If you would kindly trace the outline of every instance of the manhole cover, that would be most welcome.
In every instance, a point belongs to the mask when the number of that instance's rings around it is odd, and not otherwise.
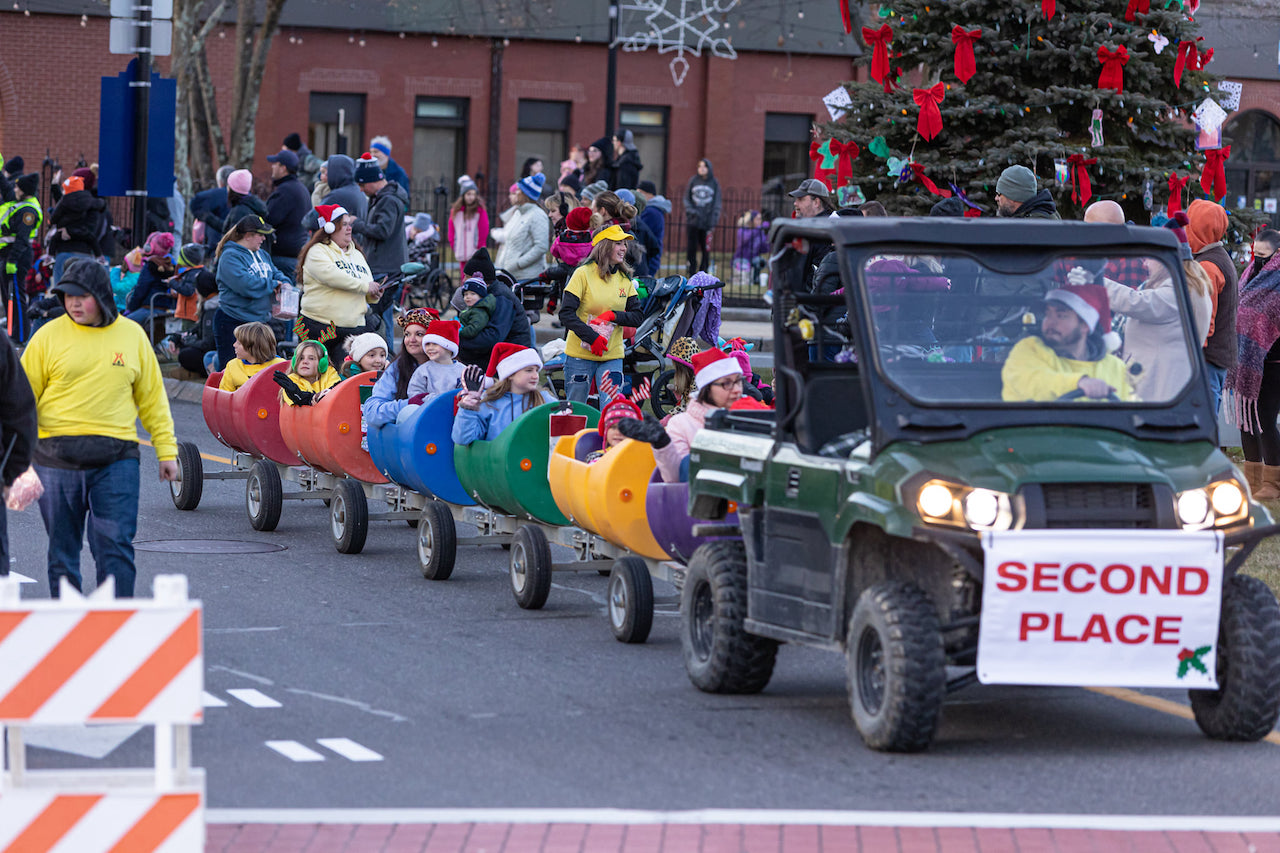
[[[276,552],[286,550],[287,546],[263,542],[219,539],[188,539],[186,540],[154,540],[138,541],[134,543],[135,550],[143,551],[188,554],[244,554]]]

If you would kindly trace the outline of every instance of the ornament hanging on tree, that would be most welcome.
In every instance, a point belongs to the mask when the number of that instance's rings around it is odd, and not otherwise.
[[[1136,14],[1143,14],[1145,15],[1150,13],[1150,0],[1128,0],[1124,18],[1127,22],[1133,22]]]
[[[848,90],[841,85],[823,97],[823,102],[827,109],[833,122],[839,121],[852,106],[852,100]]]
[[[1070,175],[1068,163],[1065,158],[1055,158],[1054,163],[1055,186],[1060,189],[1068,185],[1070,179]]]
[[[1091,115],[1090,130],[1092,147],[1097,148],[1104,146],[1102,117],[1103,119],[1103,114],[1101,109],[1094,109]]]
[[[1098,48],[1097,57],[1102,66],[1097,85],[1097,89],[1111,89],[1119,93],[1123,93],[1123,68],[1129,59],[1127,48],[1123,45],[1119,45],[1114,51],[1103,45]]]
[[[831,190],[837,186],[836,177],[838,162],[837,156],[831,149],[833,139],[815,140],[811,143],[809,157],[815,164],[813,177],[825,184]]]
[[[888,45],[893,39],[893,30],[887,22],[878,29],[863,27],[862,33],[866,44],[873,47],[873,55],[869,73],[872,79],[883,83],[890,71]]]
[[[873,138],[868,145],[868,149],[872,154],[881,159],[886,159],[890,157],[891,152],[884,137],[878,136]]]
[[[1180,41],[1174,68],[1174,76],[1175,86],[1180,86],[1184,69],[1201,70],[1211,61],[1213,54],[1213,48],[1202,51],[1198,50],[1197,43],[1204,40],[1201,36],[1192,41]]]
[[[909,164],[912,175],[931,193],[948,199],[951,195],[950,190],[945,190],[939,189],[935,183],[925,174],[923,165],[915,163]]]
[[[839,0],[839,7],[843,26],[846,34],[852,34],[852,19],[849,6],[849,0]]]
[[[1052,19],[1056,12],[1056,0],[1041,0],[1041,7],[1042,13],[1046,21]]]
[[[1148,41],[1152,42],[1156,55],[1162,54],[1163,49],[1169,45],[1169,39],[1155,30],[1152,30],[1147,37]]]
[[[982,32],[980,28],[966,30],[959,25],[954,25],[951,35],[952,40],[955,45],[954,64],[955,75],[962,83],[966,83],[976,74],[976,65],[974,53],[974,42],[981,37]]]
[[[926,89],[913,89],[913,99],[920,108],[917,126],[917,130],[927,142],[933,139],[943,130],[943,123],[939,107],[944,97],[944,84],[940,82]]]
[[[721,23],[713,15],[725,12],[737,5],[738,0],[680,0],[678,13],[668,8],[669,0],[624,0],[619,6],[619,24],[631,13],[643,16],[642,28],[620,40],[621,48],[627,52],[643,52],[651,46],[657,47],[659,54],[676,52],[669,65],[674,84],[679,87],[686,77],[689,67],[686,52],[701,57],[704,47],[714,56],[726,59],[736,59],[737,55],[729,39],[714,35],[721,30]]]
[[[1093,195],[1087,167],[1097,163],[1097,158],[1086,158],[1081,154],[1076,153],[1069,156],[1067,160],[1072,172],[1072,202],[1082,206],[1087,205],[1089,200]]]
[[[1205,151],[1206,160],[1202,172],[1200,183],[1202,190],[1216,202],[1220,202],[1226,194],[1227,190],[1224,163],[1230,156],[1231,146],[1224,146],[1219,149]]]
[[[896,157],[891,156],[887,158],[886,167],[888,176],[900,179],[905,168],[910,171],[906,161]]]
[[[1233,112],[1239,109],[1241,95],[1243,84],[1239,82],[1225,80],[1218,82],[1218,87],[1219,91],[1225,93],[1221,102],[1222,108],[1229,112]]]
[[[1190,175],[1180,179],[1175,171],[1169,176],[1168,185],[1170,195],[1166,210],[1166,215],[1171,218],[1179,211],[1183,210],[1183,192],[1190,180]]]

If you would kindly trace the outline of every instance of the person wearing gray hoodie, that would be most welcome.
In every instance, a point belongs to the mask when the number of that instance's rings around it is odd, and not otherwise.
[[[721,213],[722,200],[720,187],[714,175],[712,164],[704,158],[699,160],[696,172],[687,184],[684,196],[685,217],[687,230],[687,241],[686,254],[689,277],[698,271],[706,271],[709,265],[709,240]]]
[[[329,191],[322,201],[322,205],[335,204],[339,205],[358,220],[366,219],[368,212],[368,200],[354,180],[355,161],[347,155],[336,154],[329,157],[326,163],[327,181]],[[315,231],[318,226],[318,214],[313,208],[303,219],[303,225],[309,231]]]

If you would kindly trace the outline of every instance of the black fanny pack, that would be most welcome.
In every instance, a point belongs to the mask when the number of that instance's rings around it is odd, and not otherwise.
[[[57,436],[41,439],[37,443],[34,455],[34,464],[49,467],[76,470],[84,470],[104,467],[120,460],[140,458],[139,443],[105,436],[85,435],[81,436]]]

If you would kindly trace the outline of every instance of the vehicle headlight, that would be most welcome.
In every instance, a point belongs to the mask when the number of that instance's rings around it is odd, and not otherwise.
[[[974,489],[965,496],[963,503],[965,519],[973,526],[982,527],[990,527],[998,520],[1000,509],[1000,502],[997,493],[986,489]]]
[[[1247,519],[1249,506],[1244,490],[1236,480],[1228,479],[1211,483],[1208,487],[1192,489],[1179,493],[1176,498],[1176,509],[1179,520],[1184,529],[1202,529],[1226,527]]]
[[[1013,526],[1012,502],[1008,494],[987,489],[970,487],[937,479],[930,479],[922,485],[916,495],[916,505],[921,516],[927,522],[977,530],[1004,530]]]
[[[917,501],[918,507],[922,515],[930,519],[939,520],[945,519],[951,516],[953,512],[955,498],[951,489],[946,485],[937,481],[931,481],[920,490]]]

